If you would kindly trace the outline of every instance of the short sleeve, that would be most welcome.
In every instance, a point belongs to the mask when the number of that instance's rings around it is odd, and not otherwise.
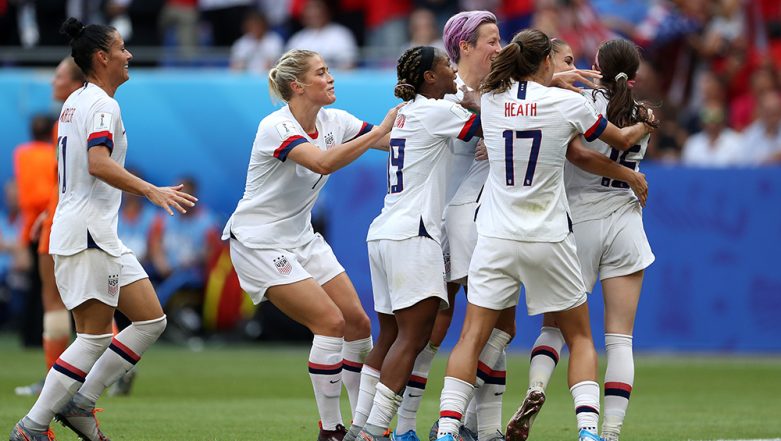
[[[365,134],[372,130],[373,125],[357,118],[348,112],[338,109],[330,109],[342,130],[342,143],[348,142]]]
[[[95,105],[91,108],[86,120],[87,135],[87,149],[98,146],[105,146],[113,153],[114,141],[114,137],[117,131],[121,130],[121,126],[120,122],[121,116],[119,107],[116,101],[112,99],[98,100]]]
[[[438,100],[433,102],[431,108],[422,123],[428,132],[435,136],[440,136],[450,138],[457,138],[465,142],[471,140],[477,130],[480,126],[480,119],[479,115],[473,114],[458,104],[445,100]]]
[[[262,154],[272,156],[283,162],[285,162],[289,153],[298,145],[309,142],[304,135],[303,130],[296,123],[289,119],[281,118],[275,118],[271,119],[267,118],[261,122],[255,142],[257,148]]]
[[[565,98],[560,102],[558,106],[564,117],[575,129],[579,133],[583,134],[586,140],[590,142],[598,138],[603,132],[607,126],[608,122],[606,118],[597,112],[592,102],[583,96],[569,91],[561,91],[566,93]]]

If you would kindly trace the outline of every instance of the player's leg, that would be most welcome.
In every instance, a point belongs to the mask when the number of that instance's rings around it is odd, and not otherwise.
[[[365,358],[372,348],[372,341],[370,327],[370,321],[362,306],[357,293],[351,281],[345,272],[343,272],[324,284],[323,288],[341,311],[345,321],[344,342],[342,355],[343,361],[342,381],[348,393],[349,401],[351,405],[351,414],[355,413],[359,392],[361,372]]]
[[[632,343],[634,322],[642,286],[643,274],[642,270],[627,276],[609,278],[602,281],[605,310],[605,342],[607,358],[607,369],[605,375],[603,420],[602,435],[605,440],[612,441],[618,440],[629,402],[634,380],[634,365]]]
[[[435,317],[445,295],[442,291],[438,296],[425,298],[411,306],[394,311],[398,328],[398,335],[384,359],[379,382],[376,387],[376,392],[371,413],[362,431],[376,437],[380,437],[388,428],[402,400],[401,394],[408,382],[417,356],[429,342]],[[397,430],[397,434],[402,436],[406,434]]]
[[[432,362],[438,350],[448,331],[454,311],[456,296],[462,285],[455,283],[447,283],[447,290],[449,307],[438,311],[432,331],[430,341],[418,355],[416,359],[408,382],[403,394],[403,399],[398,411],[398,416],[396,432],[402,434],[414,431],[417,425],[417,413],[424,395]]]
[[[366,358],[361,372],[360,389],[352,424],[344,440],[354,441],[367,421],[372,408],[377,386],[380,380],[380,373],[383,362],[398,333],[398,329],[395,316],[391,314],[382,313],[378,312],[379,332],[376,343]]]
[[[502,311],[490,336],[479,357],[474,403],[478,425],[477,429],[478,439],[487,440],[499,436],[503,427],[502,414],[502,400],[506,387],[506,347],[515,334],[515,316],[516,308],[513,306]]]

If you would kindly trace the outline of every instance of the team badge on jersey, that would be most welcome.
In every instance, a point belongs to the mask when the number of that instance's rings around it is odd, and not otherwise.
[[[99,112],[95,114],[93,121],[93,127],[92,132],[106,131],[110,130],[113,114],[104,112]]]
[[[326,149],[329,150],[335,146],[335,142],[333,133],[329,132],[324,138],[324,140],[326,144]]]
[[[405,116],[401,114],[398,114],[394,124],[395,127],[399,128],[403,128],[406,120]]]
[[[292,270],[292,266],[289,262],[284,255],[274,259],[274,264],[278,272],[282,275],[289,275]]]
[[[109,296],[116,296],[119,292],[119,274],[108,275],[108,290],[107,292]]]
[[[288,121],[283,121],[275,126],[278,133],[282,139],[286,139],[293,135],[297,134],[295,126],[292,122]]]

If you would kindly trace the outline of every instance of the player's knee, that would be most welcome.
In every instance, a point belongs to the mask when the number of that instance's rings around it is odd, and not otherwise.
[[[160,317],[155,319],[144,321],[134,321],[132,324],[137,331],[146,338],[152,340],[152,341],[157,340],[164,331],[167,325],[167,321],[166,314]]]
[[[44,313],[43,320],[43,337],[48,340],[57,340],[70,337],[71,331],[71,321],[70,312],[64,309],[60,310],[52,311]]]
[[[361,310],[359,314],[356,314],[351,317],[349,322],[345,323],[345,327],[348,328],[351,334],[361,336],[366,336],[370,335],[371,331],[371,322],[367,314]],[[344,330],[347,332],[347,329]]]
[[[327,314],[319,319],[312,332],[316,334],[331,336],[337,336],[341,337],[344,335],[345,327],[345,321],[343,315],[337,310],[335,313]]]

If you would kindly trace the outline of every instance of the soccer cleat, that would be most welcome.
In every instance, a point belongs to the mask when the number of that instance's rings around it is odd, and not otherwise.
[[[343,439],[343,441],[356,441],[358,434],[362,431],[362,427],[352,424]]]
[[[49,429],[45,431],[36,431],[29,428],[24,425],[23,420],[20,420],[11,432],[9,437],[9,441],[55,441],[54,433]]]
[[[478,441],[478,435],[474,432],[463,425],[459,429],[459,440],[455,441]],[[438,441],[438,430],[439,426],[438,424],[439,420],[437,419],[430,430],[429,437],[429,441]]]
[[[109,392],[109,396],[127,396],[129,395],[134,381],[136,376],[136,369],[137,368],[133,367],[122,376],[110,387]]]
[[[395,430],[391,436],[391,440],[396,441],[421,441],[414,430],[410,430],[402,434],[398,434]]]
[[[347,429],[341,424],[337,424],[334,430],[325,430],[322,428],[322,424],[320,421],[319,425],[320,429],[317,441],[343,441],[347,433]]]
[[[590,431],[586,429],[581,429],[579,433],[579,441],[603,441],[603,439],[595,433]]]
[[[71,430],[83,441],[110,441],[109,438],[102,433],[99,428],[99,423],[95,415],[97,412],[101,412],[104,410],[94,408],[86,410],[76,405],[72,399],[63,409],[56,413],[54,419]]]
[[[364,430],[361,430],[357,437],[357,441],[391,441],[390,433],[386,431],[382,436],[375,436]]]
[[[44,385],[45,380],[41,380],[37,382],[26,386],[22,386],[16,387],[14,391],[16,396],[36,396],[40,395]]]
[[[526,441],[529,436],[530,428],[545,401],[545,395],[543,391],[538,389],[531,389],[527,394],[522,404],[513,416],[509,422],[506,429],[506,441]]]
[[[435,441],[463,441],[463,440],[459,435],[456,439],[452,434],[446,434],[436,439]]]

